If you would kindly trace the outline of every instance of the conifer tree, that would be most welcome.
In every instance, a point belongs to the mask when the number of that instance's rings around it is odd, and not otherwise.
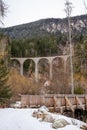
[[[3,59],[0,59],[0,103],[1,103],[5,102],[6,104],[6,102],[12,95],[11,89],[7,82],[8,80],[8,73],[9,75],[8,70],[5,65]]]
[[[12,95],[10,87],[7,83],[8,79],[8,70],[5,65],[2,54],[1,53],[0,51],[0,105],[2,101],[3,102],[7,102],[5,101],[10,98]],[[2,18],[5,16],[7,8],[5,2],[4,4],[3,0],[0,0],[0,23],[2,23]]]

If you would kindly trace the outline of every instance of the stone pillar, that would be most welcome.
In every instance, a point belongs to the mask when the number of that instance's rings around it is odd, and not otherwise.
[[[53,77],[52,72],[52,60],[54,60],[50,58],[49,60],[50,66],[50,77],[49,75],[50,79],[51,81],[52,79],[52,75]]]
[[[64,73],[66,73],[66,61],[68,60],[64,59]]]
[[[67,60],[69,56],[63,56],[62,58],[64,62],[64,73],[66,73],[66,70]]]
[[[23,75],[23,63],[20,63],[20,73],[22,77]]]
[[[66,71],[67,68],[66,69],[67,66],[67,60],[69,56],[63,56],[62,59],[63,59],[64,69],[64,77],[63,82],[66,87],[66,82],[67,74],[66,76],[67,72],[67,69]]]
[[[38,60],[37,59],[33,60],[35,61],[35,81],[38,82]]]

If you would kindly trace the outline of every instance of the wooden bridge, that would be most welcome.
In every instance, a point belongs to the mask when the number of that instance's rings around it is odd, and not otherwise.
[[[87,122],[87,94],[85,95],[76,95],[60,94],[48,94],[44,95],[21,95],[21,99],[22,107],[38,108],[39,107],[44,105],[49,108],[50,112],[56,112],[72,117],[82,120],[86,122]]]
[[[58,94],[47,94],[45,95],[21,95],[21,99],[22,107],[33,107],[37,108],[35,107],[41,107],[39,106],[46,105],[44,106],[51,108],[49,109],[54,108],[56,110],[58,110],[62,112],[65,108],[69,109],[73,112],[75,108],[80,108],[84,110],[87,108],[87,95],[74,95]]]

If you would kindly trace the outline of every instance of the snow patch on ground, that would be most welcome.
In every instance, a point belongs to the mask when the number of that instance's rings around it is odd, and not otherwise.
[[[0,130],[55,130],[52,127],[52,123],[51,123],[40,121],[41,120],[34,117],[32,117],[32,114],[35,109],[16,109],[10,108],[6,108],[4,109],[0,109]],[[57,114],[51,114],[56,117],[54,118],[60,119],[62,118],[66,120],[71,124],[69,125],[68,125],[62,128],[57,129],[59,130],[80,130],[80,126],[82,125],[86,125],[86,124],[80,121],[76,120],[72,118],[70,118]],[[73,121],[78,125],[73,125],[72,121]]]

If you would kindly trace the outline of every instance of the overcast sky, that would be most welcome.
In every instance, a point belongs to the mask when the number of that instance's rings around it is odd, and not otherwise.
[[[66,15],[64,11],[65,0],[4,0],[8,7],[8,9],[7,16],[4,18],[3,23],[4,21],[4,25],[0,25],[3,27],[7,27],[21,24],[26,23],[27,23],[41,19],[46,18],[62,18],[66,17]],[[85,10],[83,2],[85,0],[69,0],[72,2],[73,6],[72,16],[80,15],[85,13]]]

